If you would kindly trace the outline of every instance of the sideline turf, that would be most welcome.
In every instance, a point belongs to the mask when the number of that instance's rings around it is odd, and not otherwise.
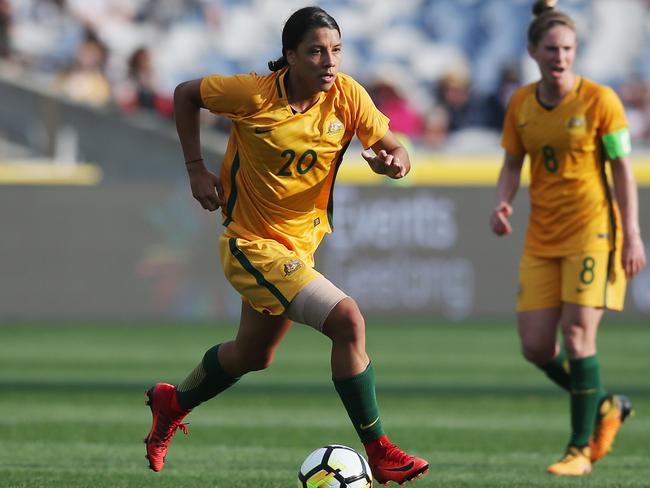
[[[230,391],[196,410],[189,418],[191,435],[187,438],[179,432],[170,450],[167,468],[159,474],[148,471],[142,441],[150,425],[142,391],[154,380],[179,381],[209,346],[234,335],[234,328],[189,325],[159,326],[133,324],[73,325],[20,324],[0,326],[0,487],[142,487],[295,488],[295,474],[304,456],[321,444],[335,442],[361,448],[330,383],[328,342],[310,329],[295,326],[282,346],[270,371],[251,374]],[[458,487],[553,486],[620,487],[648,486],[650,475],[650,389],[647,348],[650,343],[650,328],[639,325],[606,324],[599,337],[604,380],[611,389],[629,394],[638,414],[625,424],[614,453],[594,466],[594,473],[586,479],[558,479],[544,473],[545,467],[559,456],[568,438],[568,399],[520,358],[513,325],[471,324],[416,324],[392,328],[370,323],[367,343],[377,372],[379,400],[387,432],[398,444],[432,461],[431,472],[411,485],[415,488],[445,486]]]

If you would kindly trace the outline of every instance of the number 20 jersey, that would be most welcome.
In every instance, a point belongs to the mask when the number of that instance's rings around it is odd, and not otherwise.
[[[211,112],[228,117],[233,123],[220,174],[227,203],[222,213],[228,234],[249,240],[270,239],[279,242],[313,264],[312,256],[323,236],[332,230],[332,193],[336,173],[351,139],[355,133],[366,149],[379,140],[388,132],[388,118],[378,111],[365,89],[349,76],[339,72],[332,87],[326,92],[321,92],[318,101],[304,113],[294,113],[288,102],[285,84],[287,68],[261,77],[255,73],[231,76],[209,75],[201,81],[201,95],[204,104]]]
[[[602,138],[627,127],[622,104],[612,89],[577,76],[574,88],[558,105],[551,109],[543,107],[536,96],[537,83],[523,86],[513,94],[506,114],[502,139],[502,147],[512,155],[529,155],[531,178],[530,190],[531,210],[526,238],[525,250],[533,255],[555,257],[577,254],[586,251],[611,250],[622,235],[616,234],[620,219],[607,182]]]

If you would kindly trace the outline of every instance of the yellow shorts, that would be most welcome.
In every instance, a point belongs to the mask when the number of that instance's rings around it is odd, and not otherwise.
[[[312,280],[322,275],[309,264],[299,258],[297,254],[276,241],[268,239],[262,239],[251,241],[230,236],[226,233],[220,236],[220,253],[225,277],[251,307],[264,314],[282,315],[296,295]]]
[[[517,303],[517,311],[526,311],[545,308],[559,307],[563,302],[572,303],[584,306],[614,310],[622,310],[624,305],[626,278],[622,268],[620,251],[613,253],[602,251],[556,258],[541,257],[524,254],[521,259],[519,270],[519,289]]]

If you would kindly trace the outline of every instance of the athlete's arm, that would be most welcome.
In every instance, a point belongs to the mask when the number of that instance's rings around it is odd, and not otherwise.
[[[403,177],[410,171],[410,159],[407,151],[400,143],[392,132],[389,129],[386,134],[381,139],[371,146],[375,155],[373,156],[371,152],[367,150],[362,151],[362,156],[368,163],[371,168],[375,173],[385,175],[396,180]]]
[[[517,192],[520,185],[520,177],[525,155],[515,155],[506,151],[504,157],[504,162],[500,172],[497,184],[497,203],[490,217],[490,225],[493,232],[498,235],[506,235],[512,233],[512,227],[509,221],[509,217],[513,212],[511,204]]]
[[[616,197],[621,211],[624,240],[622,252],[622,264],[628,279],[632,278],[645,267],[646,263],[645,249],[641,237],[638,215],[638,196],[636,183],[630,160],[627,156],[621,156],[611,159],[612,172]]]
[[[174,112],[177,131],[184,155],[193,196],[207,210],[214,211],[224,204],[223,191],[220,179],[217,175],[209,171],[205,165],[201,155],[200,132],[200,111],[204,106],[201,96],[200,89],[201,79],[183,82],[177,86],[174,93]]]

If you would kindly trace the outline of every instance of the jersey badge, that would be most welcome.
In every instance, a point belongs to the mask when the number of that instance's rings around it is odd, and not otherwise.
[[[327,135],[334,135],[339,133],[343,131],[344,127],[343,123],[338,120],[334,120],[329,123],[327,131]]]
[[[580,116],[574,116],[569,119],[567,123],[567,127],[569,130],[576,129],[580,129],[584,128],[586,124],[586,120],[584,116],[582,115]]]
[[[284,271],[284,276],[286,277],[290,275],[296,271],[301,268],[302,264],[299,260],[293,260],[283,265],[285,266],[283,267]]]

